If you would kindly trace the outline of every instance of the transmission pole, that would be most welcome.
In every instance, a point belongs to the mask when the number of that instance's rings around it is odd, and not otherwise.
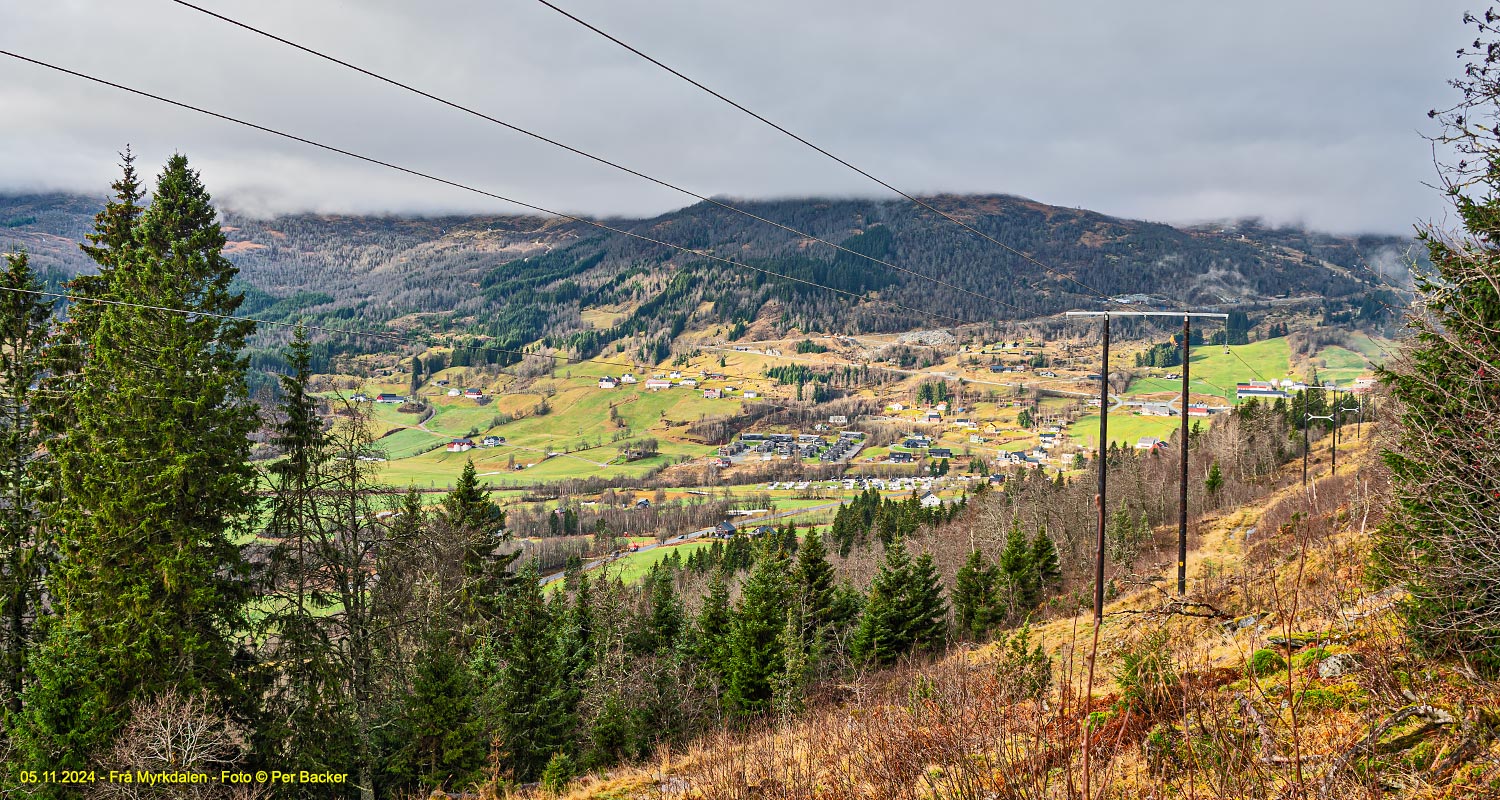
[[[1180,472],[1177,589],[1179,595],[1186,595],[1186,567],[1188,514],[1189,422],[1190,316],[1183,314],[1181,392]]]
[[[1184,363],[1182,399],[1183,433],[1180,445],[1183,449],[1180,490],[1182,504],[1179,521],[1179,593],[1185,591],[1187,463],[1187,412],[1188,386],[1187,369],[1189,319],[1194,316],[1227,319],[1228,315],[1223,313],[1114,311],[1084,312],[1066,312],[1066,316],[1103,316],[1102,339],[1102,365],[1100,379],[1100,415],[1097,466],[1097,524],[1094,599],[1094,618],[1096,626],[1102,621],[1107,495],[1108,412],[1110,404],[1109,387],[1109,347],[1110,329],[1109,320],[1111,316],[1151,316],[1184,317]]]
[[[1109,399],[1109,362],[1110,322],[1108,312],[1103,316],[1102,339],[1101,404],[1097,466],[1097,494],[1096,499],[1097,523],[1094,599],[1093,611],[1096,630],[1102,622],[1102,610],[1104,602],[1104,577],[1107,482],[1107,452],[1108,438],[1107,434]]]

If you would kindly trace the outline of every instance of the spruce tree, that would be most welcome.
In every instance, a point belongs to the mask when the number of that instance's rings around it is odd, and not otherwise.
[[[463,790],[477,779],[485,763],[486,745],[482,722],[476,702],[476,681],[468,666],[458,658],[442,633],[434,630],[416,661],[416,673],[392,738],[396,748],[386,761],[385,770],[396,788],[421,788],[427,792],[437,789]]]
[[[1217,495],[1223,484],[1223,479],[1221,469],[1216,459],[1212,464],[1204,482],[1205,491],[1212,498],[1217,498]]]
[[[50,349],[50,375],[45,382],[49,390],[50,400],[44,418],[53,432],[60,432],[71,424],[74,400],[81,388],[81,373],[87,348],[97,332],[100,313],[106,306],[90,300],[104,300],[110,297],[112,282],[133,249],[136,224],[145,209],[141,204],[143,190],[134,167],[134,158],[128,147],[121,157],[122,176],[110,185],[114,193],[104,208],[95,218],[94,230],[86,235],[87,243],[79,246],[99,267],[98,275],[78,275],[67,284],[69,292],[82,300],[71,304]]]
[[[851,642],[851,656],[855,661],[885,665],[893,663],[910,648],[907,636],[908,610],[902,606],[911,581],[912,563],[904,541],[898,537],[887,545],[876,575],[872,581],[867,601]]]
[[[486,702],[500,742],[500,766],[519,782],[536,780],[550,758],[567,744],[576,722],[563,648],[559,647],[553,615],[543,600],[535,563],[530,561],[520,572],[506,611],[504,632],[495,634],[481,646],[480,662],[499,671]]]
[[[1009,604],[1013,610],[1030,609],[1038,600],[1039,586],[1037,573],[1032,560],[1032,546],[1021,529],[1020,520],[1016,518],[1007,537],[1006,545],[999,559],[999,568],[1010,599]]]
[[[981,551],[975,547],[956,575],[952,596],[956,624],[960,633],[981,640],[987,636],[996,621],[1004,613],[998,613],[998,600],[996,592],[999,576],[998,568],[988,562]]]
[[[721,566],[715,570],[710,580],[708,594],[704,601],[697,620],[695,649],[696,655],[705,666],[722,680],[727,676],[728,670],[726,657],[729,637],[734,619],[729,597],[727,570]]]
[[[505,593],[514,584],[508,568],[519,557],[520,551],[499,555],[496,550],[508,536],[505,530],[506,517],[479,482],[472,460],[467,460],[454,489],[444,499],[438,515],[448,537],[455,541],[461,553],[461,584],[457,599],[461,621],[469,628],[491,624],[501,616]]]
[[[639,627],[640,641],[639,649],[643,652],[670,653],[675,647],[682,629],[684,613],[681,600],[677,595],[672,570],[658,565],[654,566],[645,583],[644,590],[650,602],[648,616]]]
[[[190,315],[123,305],[100,306],[80,330],[88,354],[65,384],[69,392],[66,425],[52,445],[61,495],[49,513],[58,524],[61,559],[48,584],[61,619],[38,654],[38,680],[55,684],[43,693],[68,696],[66,707],[31,706],[24,714],[20,737],[25,761],[49,770],[75,766],[110,742],[131,702],[174,688],[185,695],[206,691],[229,713],[244,718],[249,704],[234,674],[234,636],[244,629],[242,609],[248,594],[244,561],[232,539],[254,511],[253,472],[248,465],[249,435],[258,424],[247,397],[241,349],[254,324],[231,319],[243,298],[230,289],[236,270],[221,253],[225,241],[207,192],[182,155],[172,156],[159,178],[151,205],[131,226],[128,243],[102,219],[97,235],[110,245],[108,274],[81,287],[87,296],[202,313]],[[84,678],[69,664],[79,641],[98,658],[99,668]]]
[[[833,568],[827,559],[827,552],[819,532],[815,528],[810,530],[797,555],[794,579],[800,599],[800,603],[806,610],[809,624],[816,629],[831,622],[831,613],[835,589]]]
[[[596,652],[596,626],[592,583],[587,574],[580,574],[574,591],[572,607],[567,611],[564,639],[565,666],[570,684],[576,687],[582,686],[594,664]]]
[[[742,595],[728,636],[726,657],[727,675],[725,700],[730,709],[743,714],[758,713],[769,708],[773,695],[774,679],[784,667],[781,635],[785,622],[788,594],[788,559],[780,548],[762,547],[757,553],[753,568],[742,589]]]
[[[1032,542],[1031,555],[1031,565],[1039,588],[1044,591],[1056,589],[1060,585],[1062,576],[1060,561],[1056,547],[1045,526],[1040,526]]]
[[[324,496],[331,487],[327,477],[332,454],[308,386],[311,374],[309,348],[304,329],[299,327],[285,353],[290,373],[279,378],[283,392],[271,442],[285,455],[267,469],[272,495],[265,534],[274,541],[263,591],[270,608],[260,625],[270,661],[278,666],[266,700],[256,747],[264,761],[312,771],[348,770],[349,720],[344,702],[345,683],[338,667],[328,611],[335,604],[327,580],[336,574],[337,564],[326,563],[325,550],[336,522],[330,519]],[[310,787],[287,786],[288,796],[309,796]]]
[[[42,457],[47,439],[35,416],[41,396],[36,387],[44,375],[52,302],[32,293],[43,289],[29,266],[27,253],[6,254],[6,270],[0,274],[0,666],[4,684],[0,688],[5,708],[13,716],[21,711],[22,691],[30,671],[29,658],[35,644],[35,622],[42,613],[42,579],[50,556],[47,533],[39,512],[46,460]]]
[[[942,583],[930,553],[923,553],[914,562],[902,601],[906,613],[905,638],[913,649],[931,651],[939,648],[945,643],[947,631],[947,604],[944,598]]]

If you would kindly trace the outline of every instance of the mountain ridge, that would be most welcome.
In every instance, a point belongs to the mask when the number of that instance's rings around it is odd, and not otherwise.
[[[597,307],[656,315],[629,336],[692,324],[748,325],[770,315],[780,327],[853,333],[931,327],[935,315],[977,322],[1043,317],[1069,309],[1102,307],[1106,296],[1147,295],[1166,305],[1257,304],[1304,295],[1321,295],[1325,311],[1358,306],[1373,294],[1399,305],[1386,280],[1368,262],[1408,258],[1415,240],[1407,237],[1333,235],[1248,221],[1180,227],[1051,205],[1006,194],[966,195],[938,194],[924,200],[1027,256],[1002,249],[907,201],[855,199],[719,200],[911,271],[903,273],[705,202],[643,219],[613,218],[606,223],[621,230],[744,263],[760,271],[734,271],[722,263],[575,221],[512,215],[385,216],[298,214],[259,219],[225,210],[226,253],[240,269],[243,283],[268,296],[256,305],[316,322],[338,318],[482,338],[514,347],[540,342],[589,354],[615,340],[583,320],[583,313]],[[92,266],[76,247],[103,201],[74,194],[0,195],[0,247],[24,246],[54,283]],[[771,275],[830,285],[865,297],[855,300]]]

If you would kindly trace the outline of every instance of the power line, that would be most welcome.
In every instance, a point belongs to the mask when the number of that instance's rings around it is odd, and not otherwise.
[[[796,133],[670,66],[547,0],[537,0],[543,5],[654,65],[820,154],[937,215],[1029,262],[1055,277],[1069,281],[1106,301],[1111,301],[1108,296],[1072,277],[1056,271],[1029,254],[998,240],[934,206],[821,147]]]
[[[730,204],[699,193],[557,140],[381,74],[184,0],[170,0],[175,3],[327,61],[534,139],[685,195],[858,257],[974,297],[1025,312],[1021,307],[891,263],[882,259],[821,238]]]
[[[6,50],[0,50],[0,54],[65,74],[270,134],[362,161],[574,222],[700,257],[848,296],[860,300],[883,304],[909,312],[961,325],[968,323],[956,317],[915,308],[900,303],[821,284],[715,255],[704,251],[668,242],[596,221],[535,205],[462,183],[254,123],[241,119],[28,57]]]

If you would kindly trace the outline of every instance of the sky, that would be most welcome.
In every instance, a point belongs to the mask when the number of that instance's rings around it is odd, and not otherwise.
[[[564,8],[905,191],[1003,193],[1120,216],[1179,223],[1250,217],[1341,233],[1409,233],[1417,222],[1443,221],[1445,205],[1435,189],[1428,110],[1454,98],[1445,82],[1462,69],[1454,52],[1473,36],[1460,22],[1468,4],[1447,0],[1266,0],[1251,4],[1168,0],[1044,3],[1010,0],[754,0],[553,0]],[[651,65],[533,0],[194,0],[212,10],[711,197],[756,198],[819,196],[889,197],[889,192]],[[688,205],[692,199],[532,140],[165,0],[52,0],[0,4],[0,48],[552,209],[591,215],[645,216]],[[513,213],[520,208],[0,57],[0,192],[63,190],[102,195],[118,172],[116,153],[129,143],[149,173],[175,151],[187,154],[221,204],[247,213]]]

